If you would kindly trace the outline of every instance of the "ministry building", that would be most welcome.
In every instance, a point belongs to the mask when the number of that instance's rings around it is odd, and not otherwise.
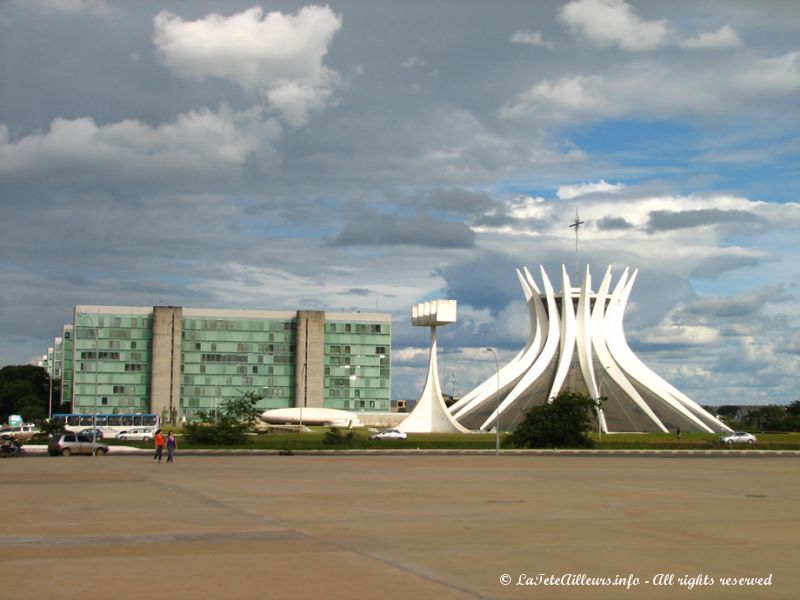
[[[263,397],[257,406],[261,409],[304,407],[332,408],[360,412],[389,413],[391,396],[391,318],[390,314],[351,312],[232,310],[189,308],[173,306],[139,307],[76,305],[72,323],[66,325],[45,359],[51,376],[62,376],[62,402],[72,402],[72,413],[130,414],[135,413],[155,413],[168,423],[195,419],[201,411],[213,412],[225,401],[251,391]]]

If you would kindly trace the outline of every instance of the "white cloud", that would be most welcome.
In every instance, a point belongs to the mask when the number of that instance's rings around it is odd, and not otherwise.
[[[553,43],[543,39],[541,32],[535,32],[523,30],[518,30],[512,34],[511,39],[512,43],[550,48],[553,48]]]
[[[712,327],[701,325],[688,325],[678,324],[670,322],[668,317],[666,321],[654,328],[649,329],[640,339],[645,343],[661,345],[698,346],[703,346],[715,344],[720,341],[720,336],[718,331]]]
[[[429,348],[415,347],[406,347],[402,348],[392,348],[392,359],[394,363],[407,363],[426,362],[430,352]]]
[[[647,272],[671,273],[681,276],[688,274],[699,278],[710,279],[777,259],[773,252],[754,248],[746,240],[759,237],[766,231],[792,231],[800,227],[800,203],[767,203],[721,194],[701,196],[645,195],[637,198],[635,190],[619,190],[620,198],[581,196],[557,201],[526,197],[506,198],[503,213],[511,218],[496,225],[486,224],[473,228],[479,235],[476,242],[481,249],[495,241],[502,252],[522,256],[534,251],[542,262],[551,254],[561,256],[570,249],[569,219],[577,207],[586,225],[581,229],[581,243],[592,249],[593,262],[620,262],[635,265]],[[608,221],[624,221],[625,227],[605,226]],[[535,250],[528,247],[533,241],[537,244]]]
[[[249,156],[262,149],[272,150],[269,143],[280,135],[280,129],[274,120],[264,120],[258,109],[235,113],[224,107],[217,113],[206,108],[179,115],[174,122],[153,126],[134,119],[100,126],[91,118],[66,119],[60,117],[53,120],[46,132],[33,133],[17,140],[11,140],[7,127],[0,125],[0,177],[30,177],[42,173],[85,178],[88,173],[95,177],[108,177],[116,179],[131,179],[181,173],[218,174],[241,168]]]
[[[589,194],[600,192],[614,192],[624,188],[624,184],[610,184],[602,179],[595,183],[590,183],[574,185],[568,185],[559,187],[556,194],[559,199],[571,199]]]
[[[295,126],[301,126],[308,122],[311,112],[320,112],[329,104],[333,92],[330,87],[316,85],[299,82],[286,82],[265,92],[271,106],[276,109],[289,124]]]
[[[681,63],[665,64],[633,64],[615,68],[614,72],[598,75],[573,75],[554,81],[546,80],[535,83],[498,109],[500,118],[557,122],[637,115],[660,118],[687,116],[738,114],[745,110],[762,111],[765,100],[778,101],[794,98],[800,91],[800,51],[769,58],[737,57],[705,67],[687,66]]]
[[[559,12],[559,18],[573,33],[577,33],[600,46],[617,46],[626,51],[634,51],[651,50],[665,43],[668,31],[664,20],[646,21],[639,18],[624,0],[577,0],[564,5]]]
[[[511,102],[500,108],[499,115],[503,118],[517,118],[541,114],[545,120],[558,121],[566,120],[578,115],[602,114],[608,111],[603,92],[605,84],[601,76],[576,76],[563,78],[555,82],[543,81],[521,93]]]
[[[517,196],[508,201],[508,211],[514,218],[522,220],[532,219],[549,220],[552,216],[554,207],[552,203],[541,197]]]
[[[740,47],[742,43],[736,31],[726,24],[715,31],[711,32],[702,33],[682,41],[679,45],[683,48],[688,49],[706,49],[729,48]]]
[[[154,18],[153,41],[159,58],[175,75],[200,81],[214,77],[232,81],[247,91],[261,93],[289,124],[296,126],[305,124],[310,117],[310,113],[324,109],[330,101],[334,90],[341,81],[340,73],[323,65],[323,59],[334,35],[341,27],[343,20],[328,7],[306,6],[292,16],[277,12],[264,13],[260,7],[254,7],[228,17],[217,14],[210,14],[196,21],[187,21],[164,10]]]

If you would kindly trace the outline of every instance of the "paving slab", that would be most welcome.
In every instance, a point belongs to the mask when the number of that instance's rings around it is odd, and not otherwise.
[[[3,496],[16,502],[0,516],[0,597],[107,598],[556,598],[795,598],[800,582],[796,564],[800,551],[800,461],[796,458],[739,457],[402,455],[179,456],[173,464],[155,463],[149,455],[93,457],[27,457],[0,462]],[[734,586],[722,584],[722,578],[751,578]]]

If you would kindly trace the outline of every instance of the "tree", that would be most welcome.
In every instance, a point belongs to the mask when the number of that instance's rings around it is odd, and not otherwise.
[[[800,417],[800,400],[795,400],[788,405],[786,410],[791,416],[796,417]]]
[[[258,417],[259,411],[255,406],[263,397],[253,392],[244,392],[240,397],[226,400],[222,403],[220,411],[212,414],[204,411],[199,412],[199,421],[188,423],[184,426],[184,434],[189,443],[200,444],[223,445],[240,445],[246,442],[248,430],[252,427]]]
[[[587,433],[591,430],[597,405],[596,401],[585,395],[576,392],[566,391],[561,393],[550,403],[534,407],[527,412],[522,423],[510,436],[509,441],[513,446],[533,448],[552,447],[593,447],[594,443]]]
[[[222,413],[251,427],[256,423],[261,411],[255,406],[264,397],[252,391],[245,392],[238,398],[227,399],[222,402]]]
[[[768,405],[750,411],[743,420],[744,426],[748,428],[766,431],[790,431],[796,429],[798,424],[798,419],[793,416],[789,411],[787,406],[782,406]]]
[[[0,420],[6,421],[11,414],[21,414],[27,421],[46,417],[48,413],[49,389],[49,377],[46,370],[41,367],[30,365],[10,365],[0,369]]]
[[[716,414],[722,416],[727,417],[732,419],[735,418],[739,411],[739,407],[735,405],[725,405],[717,407]]]
[[[38,421],[47,418],[48,415],[45,408],[41,406],[40,399],[34,395],[31,394],[18,399],[15,406],[15,411],[22,416],[23,420],[27,422]]]

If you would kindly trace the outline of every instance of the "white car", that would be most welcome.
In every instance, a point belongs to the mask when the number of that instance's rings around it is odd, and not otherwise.
[[[13,428],[3,429],[0,434],[3,438],[14,438],[20,440],[26,440],[32,438],[35,434],[40,433],[40,429],[36,426],[32,424],[22,424]]]
[[[118,433],[115,438],[121,440],[126,440],[149,441],[153,439],[154,433],[152,429],[148,428],[132,428],[132,429]]]
[[[384,439],[399,440],[403,440],[407,439],[407,434],[403,432],[396,429],[387,429],[383,431],[372,435],[371,434],[370,439],[375,439],[380,440]]]
[[[752,434],[745,432],[734,432],[721,438],[721,442],[730,444],[737,443],[744,443],[751,444],[756,442],[757,438]]]

